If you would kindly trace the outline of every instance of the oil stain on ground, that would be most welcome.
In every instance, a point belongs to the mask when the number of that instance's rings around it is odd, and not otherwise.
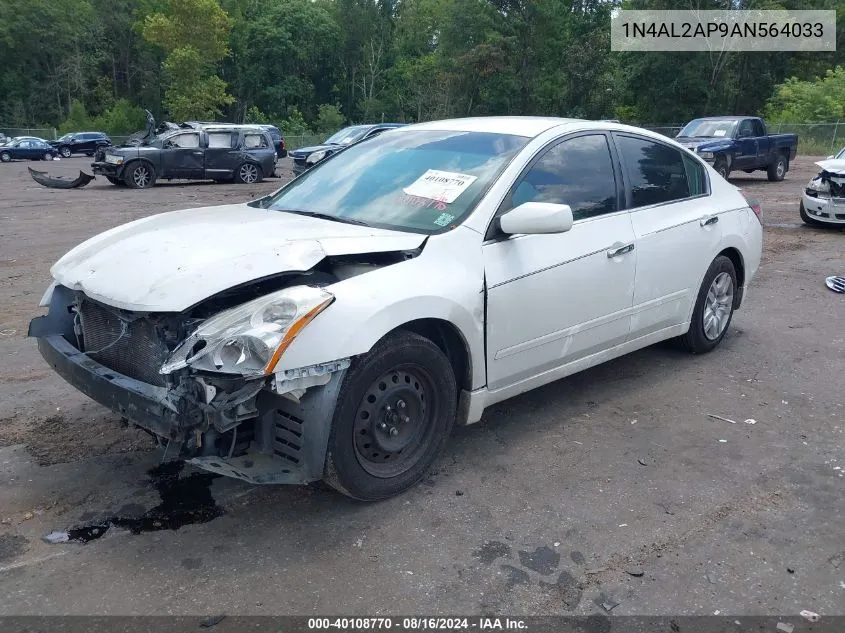
[[[55,532],[44,538],[50,543],[69,542],[86,543],[101,538],[112,526],[127,529],[134,534],[163,530],[175,530],[186,525],[208,522],[224,514],[224,510],[213,499],[210,488],[212,481],[221,475],[206,473],[193,473],[185,477],[180,477],[185,462],[169,462],[149,470],[151,482],[160,495],[161,503],[149,510],[139,514],[136,507],[122,515],[113,517],[70,529],[65,532]],[[129,505],[120,510],[129,510]]]

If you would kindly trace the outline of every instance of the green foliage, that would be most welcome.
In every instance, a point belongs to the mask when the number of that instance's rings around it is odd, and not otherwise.
[[[115,135],[128,135],[143,129],[145,124],[145,114],[142,108],[134,105],[122,98],[101,114],[93,117],[89,116],[83,104],[77,100],[72,100],[69,116],[57,127],[60,134],[90,130],[95,131],[103,131]]]
[[[774,94],[765,106],[765,116],[772,121],[782,121],[798,123],[806,123],[845,120],[845,67],[838,66],[827,71],[824,76],[808,81],[802,81],[795,77],[790,77],[784,82],[776,86]]]
[[[58,130],[59,134],[64,134],[70,132],[81,131],[87,129],[90,125],[90,120],[83,104],[78,100],[73,100],[70,107],[70,111],[67,118],[58,126]]]
[[[339,106],[327,104],[322,104],[318,106],[318,115],[314,125],[314,128],[317,133],[332,133],[343,127],[346,118],[342,114]]]
[[[313,133],[307,124],[301,111],[295,106],[288,107],[287,118],[281,121],[278,126],[284,135],[295,136],[312,134]]]
[[[244,119],[245,123],[261,124],[267,122],[268,118],[257,106],[253,105],[246,112]]]

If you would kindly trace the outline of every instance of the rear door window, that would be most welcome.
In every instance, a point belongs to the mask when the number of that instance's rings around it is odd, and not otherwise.
[[[228,149],[232,147],[232,134],[229,132],[212,132],[208,134],[208,148],[226,148]]]
[[[627,175],[631,196],[630,207],[635,208],[684,199],[697,194],[691,193],[687,175],[687,170],[681,150],[647,139],[624,135],[616,135],[616,139]]]

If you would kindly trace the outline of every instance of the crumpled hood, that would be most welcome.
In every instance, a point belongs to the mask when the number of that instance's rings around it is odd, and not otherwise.
[[[289,271],[307,271],[327,256],[373,252],[385,252],[417,248],[424,242],[426,235],[392,231],[336,222],[276,211],[251,207],[244,203],[171,212],[147,217],[112,229],[90,239],[68,252],[50,269],[54,279],[62,285],[77,290],[102,303],[131,311],[180,312],[217,293],[254,280]]]
[[[819,166],[821,170],[839,176],[845,176],[845,159],[829,159],[816,162],[815,165]]]
[[[731,139],[723,138],[695,137],[676,137],[675,141],[694,152],[705,151],[713,152],[729,148],[731,144]]]

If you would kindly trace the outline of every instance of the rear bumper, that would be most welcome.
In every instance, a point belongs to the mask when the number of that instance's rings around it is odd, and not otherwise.
[[[181,440],[187,428],[201,422],[201,416],[197,415],[198,411],[192,416],[169,395],[167,388],[150,385],[115,372],[93,360],[68,342],[63,336],[55,334],[37,338],[38,349],[42,356],[61,377],[74,387],[92,399],[154,434],[173,440]]]

